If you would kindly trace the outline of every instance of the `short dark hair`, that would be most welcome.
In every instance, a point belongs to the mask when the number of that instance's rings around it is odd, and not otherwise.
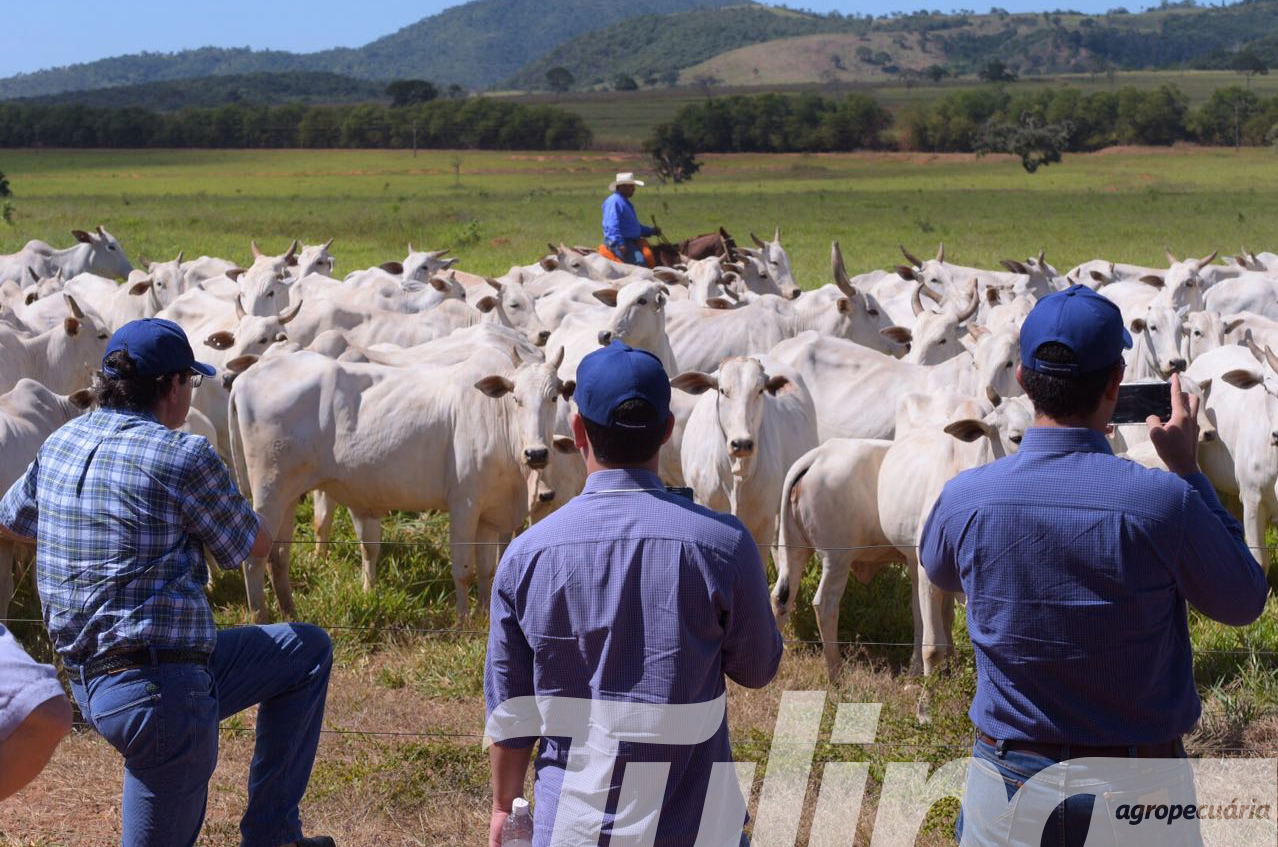
[[[604,426],[582,417],[586,433],[595,457],[603,464],[621,466],[643,464],[656,455],[662,444],[665,428],[654,406],[645,400],[635,398],[623,402],[614,410],[614,421],[628,426]]]
[[[100,407],[120,409],[137,412],[148,412],[170,389],[170,377],[177,375],[182,380],[186,379],[184,374],[167,374],[157,377],[148,377],[137,374],[137,364],[125,350],[109,353],[104,360],[104,366],[112,371],[109,375],[105,369],[94,373],[92,390],[96,404]]]
[[[1096,411],[1114,369],[1119,363],[1115,362],[1113,366],[1089,373],[1072,376],[1053,375],[1023,366],[1021,374],[1022,386],[1032,402],[1036,412],[1054,419],[1065,419],[1085,417]],[[1047,342],[1040,346],[1035,353],[1036,357],[1048,363],[1072,364],[1077,362],[1075,354],[1069,347],[1057,342]]]

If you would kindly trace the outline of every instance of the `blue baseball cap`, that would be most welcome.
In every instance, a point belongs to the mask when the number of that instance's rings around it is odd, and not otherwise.
[[[1124,326],[1120,310],[1113,302],[1078,283],[1067,289],[1053,293],[1038,301],[1024,321],[1020,330],[1021,366],[1046,374],[1058,376],[1072,376],[1100,371],[1116,364],[1122,355],[1122,351],[1132,346],[1131,336]],[[1040,347],[1048,342],[1057,342],[1070,349],[1076,357],[1076,363],[1053,363],[1037,359],[1036,354]]]
[[[108,342],[103,361],[103,372],[110,376],[119,376],[114,370],[106,365],[106,357],[115,352],[125,351],[136,364],[138,375],[145,377],[156,377],[171,373],[193,372],[207,376],[214,376],[217,372],[212,366],[195,360],[193,351],[186,335],[180,326],[171,321],[158,318],[148,318],[129,322],[116,331]]]
[[[581,360],[576,374],[577,386],[573,394],[581,416],[600,426],[618,426],[636,429],[647,429],[665,424],[669,416],[671,393],[669,378],[658,358],[646,350],[636,349],[614,340],[610,344],[590,353]],[[650,425],[629,425],[616,422],[614,418],[615,409],[625,402],[634,399],[642,399],[652,405],[658,414],[658,421]]]

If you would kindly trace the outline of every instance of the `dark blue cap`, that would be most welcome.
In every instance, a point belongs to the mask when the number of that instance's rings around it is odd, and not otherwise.
[[[574,398],[581,416],[600,426],[626,426],[637,429],[647,429],[651,426],[664,425],[669,416],[671,393],[669,378],[658,358],[646,350],[636,349],[614,340],[608,345],[585,356],[578,365]],[[614,419],[614,412],[622,403],[633,399],[645,400],[657,410],[658,419],[654,424],[642,426],[619,424]]]
[[[215,376],[216,370],[208,364],[197,362],[187,337],[182,328],[172,321],[158,318],[148,318],[129,322],[116,331],[109,340],[104,357],[103,371],[109,376],[119,375],[105,364],[106,357],[117,351],[125,351],[136,364],[138,375],[145,377],[156,377],[172,373],[193,372],[208,376]]]
[[[1053,293],[1038,301],[1020,328],[1021,366],[1049,375],[1070,376],[1095,372],[1114,366],[1122,355],[1123,349],[1132,347],[1132,338],[1124,326],[1120,310],[1114,303],[1083,285],[1077,284],[1062,291]],[[1070,349],[1076,358],[1076,363],[1053,363],[1040,360],[1035,356],[1040,347],[1048,342],[1057,342]]]

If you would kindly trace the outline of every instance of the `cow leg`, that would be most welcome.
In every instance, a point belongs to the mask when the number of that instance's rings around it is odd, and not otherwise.
[[[291,550],[296,528],[296,505],[294,501],[293,508],[289,509],[282,519],[274,536],[274,543],[268,557],[271,573],[272,586],[283,615],[291,620],[297,615],[292,597],[289,570],[291,559]]]
[[[500,535],[492,525],[482,522],[477,527],[475,555],[477,594],[476,613],[482,617],[487,617],[489,612],[491,586],[502,549]]]
[[[921,676],[924,672],[924,666],[922,648],[924,642],[923,631],[923,620],[920,602],[920,589],[919,566],[912,550],[905,554],[905,568],[911,582],[911,607],[913,626],[913,644],[910,665],[908,671],[908,676]]]
[[[371,592],[375,583],[377,567],[379,560],[383,528],[382,521],[382,514],[359,512],[350,510],[355,532],[360,544],[361,562],[364,592]]]
[[[947,667],[956,657],[956,649],[953,636],[953,628],[955,616],[956,595],[950,592],[945,592],[941,610]]]
[[[841,600],[847,585],[851,566],[851,550],[820,553],[822,570],[821,577],[812,602],[815,611],[830,682],[838,682],[842,669],[842,653],[838,635],[838,624]],[[797,581],[792,590],[797,591]]]
[[[1255,559],[1259,562],[1263,570],[1267,572],[1270,558],[1268,549],[1266,548],[1265,537],[1269,518],[1268,511],[1259,492],[1246,492],[1240,497],[1243,508],[1243,525],[1246,543]]]
[[[777,539],[777,516],[775,512],[770,514],[759,523],[753,530],[752,535],[757,545],[761,563],[763,564],[766,576],[769,557],[773,555],[774,549]]]
[[[313,523],[316,542],[316,551],[321,560],[326,560],[331,552],[329,544],[336,503],[329,495],[324,492],[317,490],[313,492]]]
[[[475,544],[477,529],[477,518],[473,516],[468,508],[450,511],[449,529],[450,551],[450,564],[456,595],[457,629],[465,629],[469,619],[469,590],[475,575]]]
[[[924,676],[929,676],[939,668],[948,654],[948,645],[949,635],[945,627],[945,605],[950,599],[948,593],[932,584],[925,573],[920,572],[917,577],[920,611],[922,619],[921,650]]]
[[[265,624],[270,622],[265,596],[265,576],[267,563],[270,558],[269,551],[267,556],[256,558],[250,557],[243,565],[247,602],[253,622],[257,624]],[[253,498],[254,504],[264,504],[256,508],[265,526],[273,528],[278,532],[283,524],[286,510],[275,504],[282,501],[293,507],[297,503],[295,498],[274,498],[268,493],[255,491]],[[279,594],[279,582],[275,585],[278,598]],[[287,573],[283,577],[287,582]]]
[[[0,540],[0,620],[7,620],[9,605],[14,592],[14,586],[13,569],[16,551],[12,542]]]

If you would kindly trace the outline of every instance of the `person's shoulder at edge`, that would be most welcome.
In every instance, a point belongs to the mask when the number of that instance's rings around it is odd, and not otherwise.
[[[677,524],[668,517],[661,517],[660,532],[654,530],[653,536],[678,537],[728,550],[735,549],[741,536],[749,534],[741,521],[733,515],[714,511],[677,494],[666,492],[644,494],[661,501],[660,512],[654,512],[654,518],[679,511]],[[581,513],[591,508],[590,498],[597,495],[579,494],[559,509],[531,526],[515,538],[507,548],[506,556],[526,555],[544,545],[562,543],[568,540],[596,540],[602,537],[601,531],[605,529],[596,523],[583,522]],[[672,527],[677,528],[677,533],[670,533]]]

